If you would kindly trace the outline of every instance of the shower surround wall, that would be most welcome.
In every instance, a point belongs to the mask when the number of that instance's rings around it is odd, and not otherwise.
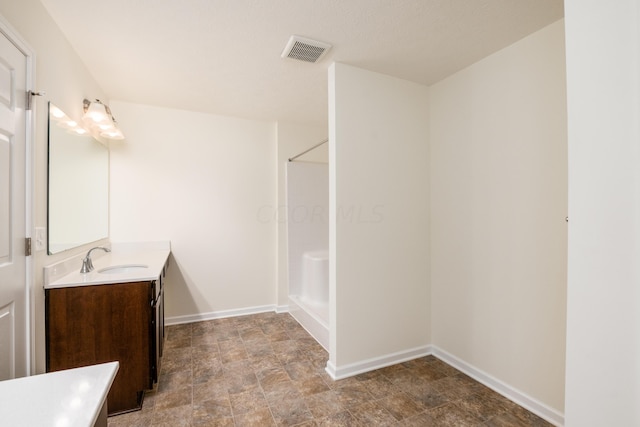
[[[329,344],[329,302],[328,261],[329,231],[328,218],[329,186],[328,165],[302,162],[289,162],[287,166],[287,210],[288,244],[289,300],[290,311],[296,320],[312,334],[320,344],[327,348]]]

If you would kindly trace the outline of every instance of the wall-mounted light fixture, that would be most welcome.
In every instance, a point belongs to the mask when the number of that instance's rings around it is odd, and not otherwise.
[[[108,106],[96,99],[96,100],[92,102],[87,99],[83,99],[83,105],[84,113],[83,120],[89,129],[104,138],[118,140],[124,139],[124,136],[120,129],[117,127],[116,122]]]

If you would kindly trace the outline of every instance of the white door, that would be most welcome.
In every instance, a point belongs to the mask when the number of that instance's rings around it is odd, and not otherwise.
[[[28,361],[29,337],[27,317],[27,287],[25,246],[26,226],[26,116],[25,118],[27,58],[4,34],[0,33],[0,380],[25,376],[29,371]]]

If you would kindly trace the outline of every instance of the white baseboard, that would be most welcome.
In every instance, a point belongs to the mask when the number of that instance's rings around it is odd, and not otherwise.
[[[343,379],[363,373],[411,360],[431,354],[431,346],[429,345],[390,354],[339,367],[337,367],[330,361],[327,362],[326,371],[332,379],[337,380]]]
[[[310,310],[304,308],[298,303],[298,299],[294,297],[289,297],[289,313],[325,350],[329,351],[330,339],[330,332],[329,327],[319,315]]]
[[[289,311],[289,307],[290,306],[286,305],[275,306],[275,312],[278,314],[284,313],[288,313]]]
[[[526,394],[465,362],[441,349],[436,346],[431,346],[433,355],[486,386],[512,401],[544,419],[554,425],[560,427],[564,425],[564,415],[556,410],[531,397]]]
[[[205,313],[200,313],[192,315],[188,315],[168,317],[165,318],[165,326],[196,322],[217,319],[230,317],[234,317],[254,314],[277,311],[277,307],[274,305],[266,305],[265,306],[249,307],[240,309],[228,310]]]

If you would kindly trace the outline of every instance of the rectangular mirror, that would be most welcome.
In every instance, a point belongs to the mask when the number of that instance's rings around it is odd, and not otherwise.
[[[53,254],[108,237],[109,183],[109,153],[107,147],[87,133],[64,113],[53,104],[49,102],[48,175],[48,253]]]

